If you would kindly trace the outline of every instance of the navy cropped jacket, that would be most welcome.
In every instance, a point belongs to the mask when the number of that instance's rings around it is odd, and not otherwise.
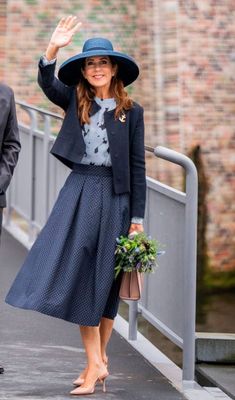
[[[115,194],[130,193],[130,201],[131,217],[144,217],[146,190],[145,161],[143,108],[135,102],[132,108],[125,112],[125,118],[115,119],[114,114],[115,110],[108,111],[104,113],[105,124],[108,136],[113,175],[113,185]],[[52,148],[51,153],[58,159],[72,170],[74,165],[80,163],[85,151],[85,143],[82,134],[82,128],[78,116],[77,94],[75,86],[69,87],[65,85],[55,77],[55,63],[44,66],[41,60],[39,64],[38,83],[48,98],[55,104],[61,107],[65,112],[65,116],[60,130]],[[90,115],[95,114],[100,108],[98,104],[94,101],[91,110]]]

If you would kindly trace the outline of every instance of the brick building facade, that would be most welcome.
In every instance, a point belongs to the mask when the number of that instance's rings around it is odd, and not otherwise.
[[[209,180],[208,209],[209,214],[207,234],[208,252],[211,267],[216,270],[235,270],[235,206],[234,202],[235,184],[235,64],[235,2],[230,0],[89,0],[85,2],[81,0],[6,0],[0,0],[0,77],[14,88],[17,98],[26,102],[36,104],[41,107],[55,110],[42,94],[36,84],[37,62],[40,54],[44,52],[53,29],[62,15],[77,14],[83,23],[83,28],[68,48],[62,49],[59,55],[58,63],[79,51],[85,39],[91,36],[107,36],[112,40],[116,49],[129,53],[137,60],[141,68],[140,78],[130,89],[131,95],[145,107],[146,143],[153,146],[162,145],[187,154],[194,145],[200,145],[207,176]],[[172,166],[147,155],[148,174],[181,189],[182,181],[182,172],[179,166]]]

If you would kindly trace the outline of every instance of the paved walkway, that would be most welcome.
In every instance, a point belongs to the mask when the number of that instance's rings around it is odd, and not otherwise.
[[[71,383],[85,365],[85,356],[82,346],[77,326],[57,319],[48,317],[35,312],[16,309],[5,304],[4,299],[9,287],[28,251],[7,233],[3,231],[0,253],[0,362],[4,364],[5,373],[0,376],[0,400],[27,400],[45,399],[62,400],[73,398],[69,394],[72,387]],[[90,396],[79,396],[84,398],[115,400],[182,400],[186,398],[174,388],[163,375],[151,365],[120,336],[114,331],[109,348],[110,376],[107,380],[107,393],[103,394],[99,385],[94,395]]]
[[[196,369],[197,371],[197,376],[199,373],[199,382],[203,382],[200,384],[210,385],[208,384],[217,386],[223,390],[223,392],[227,394],[231,399],[235,400],[235,368],[234,364],[218,364],[202,363],[197,365]]]

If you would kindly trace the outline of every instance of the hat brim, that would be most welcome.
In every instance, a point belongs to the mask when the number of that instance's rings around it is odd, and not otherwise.
[[[81,69],[85,58],[95,56],[100,56],[104,55],[114,58],[118,65],[118,72],[117,77],[122,80],[125,87],[129,85],[136,80],[139,74],[139,69],[135,61],[131,57],[119,52],[114,51],[98,50],[94,50],[81,53],[70,58],[63,63],[60,67],[58,73],[58,79],[68,86],[73,86],[78,84],[81,78],[82,74]]]

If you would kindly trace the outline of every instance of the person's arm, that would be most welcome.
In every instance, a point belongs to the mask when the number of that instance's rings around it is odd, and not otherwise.
[[[15,103],[13,90],[9,89],[10,93],[10,105],[7,118],[7,122],[4,130],[2,146],[0,154],[0,196],[4,194],[9,184],[12,177],[15,166],[16,166],[20,149],[19,133],[17,121]],[[1,111],[4,112],[4,110]]]
[[[77,31],[81,25],[81,23],[77,21],[76,17],[70,16],[66,18],[62,18],[53,33],[44,56],[40,58],[38,76],[38,81],[39,85],[50,100],[57,105],[66,110],[68,106],[71,94],[71,89],[65,85],[56,78],[55,73],[56,60],[59,49],[68,45],[71,41],[73,36]]]
[[[145,208],[146,190],[145,160],[144,137],[144,128],[143,109],[144,108],[140,107],[139,112],[138,119],[136,123],[134,134],[131,141],[130,148],[130,163],[131,185],[131,192],[130,196],[131,202],[131,223],[129,233],[131,233],[134,231],[139,232],[143,232],[143,221]]]
[[[42,56],[39,61],[38,78],[38,83],[41,88],[49,100],[66,111],[68,107],[72,88],[68,87],[58,80],[58,79],[55,75],[56,60],[52,63],[46,63],[44,57]]]

